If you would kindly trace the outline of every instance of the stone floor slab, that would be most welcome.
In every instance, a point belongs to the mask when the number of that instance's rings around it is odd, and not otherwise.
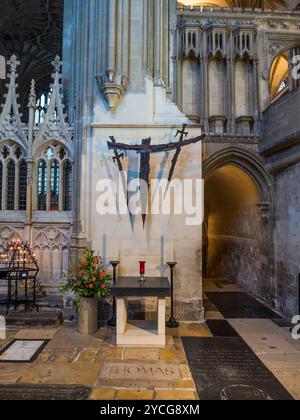
[[[216,311],[208,311],[206,312],[205,313],[205,319],[210,320],[223,320],[225,319],[223,315],[220,312]]]
[[[116,390],[113,388],[94,388],[91,393],[89,399],[92,400],[100,401],[103,400],[114,400],[116,395]]]
[[[298,350],[290,343],[288,339],[278,334],[247,334],[242,336],[245,341],[257,355],[262,354],[267,353],[265,354],[286,353],[293,353],[297,354]]]
[[[153,399],[154,391],[150,390],[129,390],[125,389],[127,390],[118,390],[117,392],[116,399],[119,400],[141,400],[148,401]]]
[[[124,348],[118,347],[112,348],[114,347],[108,347],[110,348],[100,349],[95,359],[96,364],[97,363],[99,362],[101,363],[105,361],[119,361],[123,359]]]
[[[36,363],[73,363],[79,355],[80,351],[76,349],[72,350],[60,351],[46,351],[42,352],[36,361]]]
[[[275,354],[271,354],[267,353],[269,354],[263,354],[259,355],[259,357],[262,361],[269,369],[273,371],[278,369],[283,370],[300,371],[300,353],[295,354],[295,353],[291,354],[283,353]]]
[[[1,385],[12,384],[17,384],[20,379],[32,365],[30,364],[0,364],[0,381]]]
[[[121,379],[117,378],[113,379],[107,379],[99,377],[96,385],[99,387],[114,388],[118,389],[120,388],[138,390],[143,390],[150,389],[148,390],[161,389],[172,389],[172,383],[167,381],[162,381],[150,379],[146,380],[132,379]]]
[[[187,391],[179,390],[181,391],[171,390],[173,391],[165,390],[156,390],[155,395],[155,400],[159,400],[164,401],[164,400],[175,401],[186,400],[186,401],[190,400],[195,400],[197,399],[196,394],[192,391]]]
[[[92,336],[88,336],[80,335],[76,330],[72,328],[62,327],[58,332],[55,337],[47,346],[47,350],[54,349],[60,349],[75,348],[82,349],[90,347],[93,342],[95,338]]]
[[[210,331],[206,325],[204,324],[180,324],[179,331],[179,332],[180,337],[212,337],[212,335]]]
[[[173,381],[172,384],[172,389],[177,390],[191,390],[195,392],[196,390],[195,384],[194,384],[193,380],[179,380],[177,381]]]
[[[176,363],[178,359],[177,358],[177,353],[176,351],[169,348],[164,348],[166,349],[160,349],[159,352],[159,359],[161,362],[172,363]]]
[[[59,328],[55,329],[24,329],[19,331],[14,337],[15,339],[30,340],[49,340],[53,339],[58,332]]]
[[[273,373],[276,377],[282,384],[290,393],[293,397],[295,399],[299,401],[300,399],[300,370],[284,370],[278,369],[280,370],[274,370]]]
[[[99,349],[95,348],[88,348],[86,349],[85,349],[80,352],[75,360],[75,362],[82,363],[94,363],[97,355],[99,351]]]
[[[151,361],[160,359],[159,358],[159,349],[157,348],[126,348],[124,352],[124,357],[123,355],[124,360],[149,360]]]
[[[26,384],[57,384],[62,385],[66,384],[79,385],[92,385],[96,384],[97,378],[101,368],[101,364],[94,364],[68,363],[58,363],[54,364],[35,364],[21,376],[19,383]]]
[[[249,334],[282,334],[281,328],[277,326],[274,322],[268,319],[228,319],[228,321],[237,332],[242,336]]]

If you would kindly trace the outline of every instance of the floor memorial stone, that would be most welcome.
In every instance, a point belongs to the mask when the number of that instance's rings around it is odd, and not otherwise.
[[[103,367],[100,374],[100,378],[113,379],[135,379],[154,380],[154,381],[158,380],[172,381],[176,379],[181,379],[180,369],[178,365],[172,364],[161,364],[157,363],[153,364],[143,363],[106,363]]]
[[[16,339],[12,341],[0,351],[0,363],[31,363],[36,360],[39,355],[48,343],[48,340],[18,340]]]
[[[209,300],[215,305],[225,318],[246,318],[269,319],[282,319],[282,317],[275,312],[270,309],[266,307],[251,296],[247,293],[233,292],[206,292]]]
[[[195,380],[200,400],[292,400],[292,397],[258,358],[241,338],[218,338],[183,338],[183,343],[194,380]]]

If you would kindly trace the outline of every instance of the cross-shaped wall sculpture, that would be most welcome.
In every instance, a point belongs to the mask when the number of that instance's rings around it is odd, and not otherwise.
[[[182,130],[177,130],[175,137],[180,136],[179,142],[172,142],[164,144],[155,145],[151,144],[151,138],[143,139],[140,145],[133,145],[118,143],[112,135],[108,144],[109,150],[114,150],[113,162],[118,166],[120,172],[123,172],[123,168],[122,161],[127,151],[133,151],[141,155],[139,175],[139,179],[145,181],[148,187],[150,186],[150,161],[152,153],[156,153],[169,152],[174,150],[176,151],[172,160],[172,164],[169,172],[168,179],[169,183],[171,182],[174,175],[175,170],[182,148],[192,144],[195,144],[205,139],[205,134],[192,139],[186,139],[188,132],[186,131],[187,125],[183,124]],[[145,227],[146,218],[146,214],[142,214],[143,224]]]

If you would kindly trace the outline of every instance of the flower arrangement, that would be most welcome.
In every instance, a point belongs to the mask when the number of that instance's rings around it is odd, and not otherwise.
[[[62,293],[73,292],[79,297],[84,298],[94,298],[96,297],[103,298],[109,295],[110,291],[109,283],[112,279],[110,273],[104,268],[102,259],[100,257],[96,256],[94,251],[90,249],[84,251],[84,258],[79,264],[74,266],[70,269],[66,279],[68,281],[60,286],[60,290]]]

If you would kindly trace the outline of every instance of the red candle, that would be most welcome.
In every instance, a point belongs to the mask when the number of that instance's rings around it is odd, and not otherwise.
[[[146,262],[144,261],[140,261],[140,275],[143,276],[145,275],[145,266]]]

